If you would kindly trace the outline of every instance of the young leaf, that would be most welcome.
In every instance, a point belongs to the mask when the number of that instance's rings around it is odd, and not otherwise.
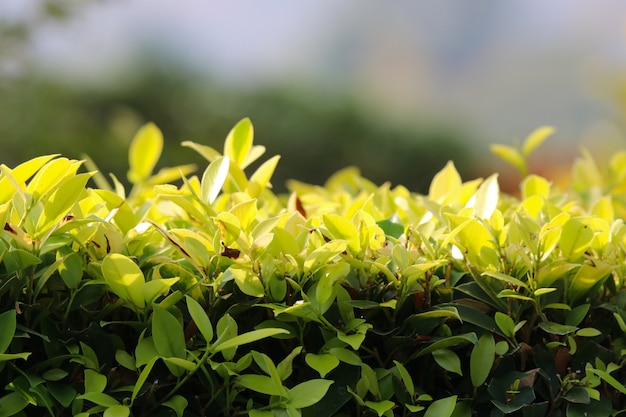
[[[138,265],[129,258],[121,254],[109,254],[102,260],[102,273],[105,280],[113,292],[121,298],[133,304],[137,307],[143,309],[145,306],[145,301],[143,291],[145,280],[142,272]]]
[[[554,128],[550,126],[543,126],[533,131],[525,140],[523,144],[522,151],[526,158],[538,147],[551,135],[555,132]]]
[[[487,379],[495,359],[495,342],[492,333],[485,333],[479,338],[478,342],[471,352],[470,359],[470,375],[473,387],[480,387]]]
[[[258,197],[264,189],[270,185],[270,181],[273,174],[280,158],[281,157],[277,155],[264,162],[252,175],[249,180],[247,190],[248,194],[252,197]]]
[[[563,225],[559,242],[559,246],[563,254],[568,260],[573,261],[580,258],[591,244],[594,236],[594,231],[586,224],[575,218],[569,218]]]
[[[517,168],[524,177],[527,171],[526,161],[523,155],[516,149],[505,145],[495,144],[490,146],[490,151],[504,161],[507,162]]]
[[[432,200],[439,203],[443,202],[460,192],[462,184],[461,178],[452,161],[449,161],[441,171],[435,175],[431,183],[428,196]]]
[[[37,223],[36,230],[41,233],[46,231],[61,220],[65,216],[78,200],[85,189],[87,182],[93,173],[83,173],[71,177],[61,182],[51,195],[49,196],[42,213],[39,218]]]
[[[474,215],[481,219],[488,220],[496,209],[498,204],[500,192],[499,185],[497,179],[499,174],[493,174],[482,183],[475,194],[475,200],[473,205]]]
[[[212,162],[207,168],[202,176],[201,185],[201,199],[209,204],[213,204],[226,180],[229,172],[230,161],[228,157],[221,157]]]
[[[142,183],[149,178],[153,170],[161,155],[163,144],[163,135],[157,126],[152,123],[148,123],[139,129],[131,143],[129,151],[129,165],[130,169],[128,173],[128,180],[134,184]]]
[[[224,155],[232,159],[239,167],[244,168],[243,164],[252,146],[253,140],[253,127],[249,118],[244,118],[235,125],[228,134],[224,144]]]
[[[251,343],[262,339],[280,334],[287,334],[290,332],[285,329],[277,328],[266,328],[251,331],[234,337],[218,344],[216,341],[213,350],[215,352],[219,352],[245,344]]]

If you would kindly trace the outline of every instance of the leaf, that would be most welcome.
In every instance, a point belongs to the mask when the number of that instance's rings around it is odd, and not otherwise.
[[[305,361],[309,366],[320,374],[320,377],[324,378],[325,376],[339,365],[339,359],[334,356],[330,354],[317,354],[307,353],[305,357]]]
[[[394,402],[387,400],[381,401],[364,401],[364,405],[376,412],[379,417],[383,416],[386,412],[390,410],[395,406]]]
[[[13,340],[14,335],[16,328],[16,309],[11,309],[0,314],[0,354],[5,353]]]
[[[568,293],[571,302],[576,301],[587,294],[591,290],[602,284],[609,276],[614,267],[613,265],[598,260],[593,264],[583,264],[571,280]]]
[[[19,393],[17,392],[10,392],[0,397],[0,417],[10,417],[19,415],[20,411],[24,409],[29,404],[29,400]]]
[[[553,322],[540,322],[538,325],[541,329],[548,333],[561,336],[566,335],[573,333],[578,330],[578,327],[566,325],[561,324]]]
[[[248,194],[252,197],[258,197],[264,189],[270,186],[270,181],[281,156],[276,155],[263,163],[252,175],[249,179],[247,189]]]
[[[219,152],[211,147],[189,141],[183,141],[180,145],[193,149],[209,162],[213,162],[214,161],[222,156]]]
[[[131,397],[131,406],[139,393],[139,392],[143,387],[154,365],[158,359],[158,357],[154,356],[149,361],[141,372],[135,383]]]
[[[228,134],[224,144],[224,155],[233,160],[233,162],[241,168],[245,168],[244,163],[253,143],[253,127],[249,118],[244,118],[235,125]]]
[[[506,145],[494,144],[490,146],[491,152],[498,157],[504,161],[512,165],[518,169],[522,175],[526,175],[526,161],[523,155],[516,149]]]
[[[495,271],[486,271],[481,274],[483,276],[489,276],[491,277],[507,283],[513,286],[528,289],[528,285],[522,281],[518,279],[508,275]]]
[[[277,387],[273,382],[271,377],[263,375],[248,374],[238,376],[235,380],[235,383],[245,388],[267,395],[284,396],[286,392],[284,386]]]
[[[360,249],[359,232],[352,222],[341,216],[331,213],[322,215],[324,224],[335,239],[346,240],[348,243],[348,247],[352,252],[357,253]]]
[[[450,417],[454,411],[456,405],[457,395],[452,396],[437,400],[430,404],[423,417]]]
[[[201,184],[201,199],[209,204],[213,204],[224,184],[228,176],[229,171],[230,161],[228,157],[221,157],[209,164],[202,177]]]
[[[300,356],[303,348],[302,346],[296,346],[289,355],[286,356],[276,367],[281,380],[281,381],[285,381],[292,374],[293,370],[293,360]]]
[[[485,333],[479,338],[478,342],[473,349],[470,356],[470,374],[472,385],[476,388],[480,386],[486,381],[494,362],[495,356],[495,342],[492,333]]]
[[[477,338],[475,333],[467,333],[461,335],[446,337],[436,341],[429,345],[425,348],[415,354],[414,354],[412,358],[416,357],[420,357],[428,354],[440,349],[456,346],[463,344],[470,343],[477,344]]]
[[[184,412],[187,406],[188,406],[188,402],[186,398],[180,395],[174,395],[167,401],[162,403],[162,405],[171,408],[176,413],[177,417],[184,417]]]
[[[131,303],[142,310],[145,306],[145,301],[143,291],[145,280],[142,272],[138,265],[129,258],[121,254],[108,254],[103,260],[101,267],[103,276],[108,285],[114,293],[124,300]]]
[[[559,242],[559,246],[564,256],[570,261],[574,261],[580,258],[591,244],[594,236],[594,231],[586,224],[575,218],[569,218],[563,225],[561,235]]]
[[[495,320],[498,326],[507,337],[511,338],[515,338],[515,324],[512,318],[506,314],[499,312],[495,312]]]
[[[107,377],[91,369],[85,369],[84,374],[84,379],[85,393],[95,392],[96,393],[102,393],[107,385]]]
[[[430,185],[428,197],[436,202],[441,203],[461,192],[460,191],[462,186],[462,180],[452,161],[449,161],[443,169],[435,175]]]
[[[304,271],[307,272],[314,273],[319,267],[328,263],[336,256],[345,251],[347,247],[347,242],[342,240],[333,240],[317,248],[308,255],[304,263]]]
[[[61,221],[64,216],[67,215],[70,210],[78,200],[81,195],[85,190],[86,183],[92,175],[92,173],[83,173],[71,177],[63,181],[48,198],[44,206],[43,211],[37,222],[36,230],[40,233],[43,233],[51,227]]]
[[[475,197],[473,208],[475,216],[481,219],[488,220],[496,209],[498,204],[500,192],[498,181],[498,174],[493,174],[484,181],[479,187],[474,197]]]
[[[128,180],[134,184],[142,183],[149,178],[153,170],[161,155],[163,147],[163,135],[157,126],[152,123],[148,123],[141,127],[135,135],[131,143],[129,150],[129,165]]]
[[[565,324],[571,326],[576,326],[580,325],[587,315],[591,306],[590,304],[583,304],[574,308],[568,313],[566,317]]]
[[[290,332],[285,329],[277,328],[267,328],[263,329],[253,330],[252,331],[236,336],[223,342],[218,344],[216,343],[213,348],[213,352],[218,352],[234,347],[254,342],[262,339],[280,334],[286,334]]]
[[[577,336],[584,337],[595,337],[600,335],[603,334],[600,330],[593,328],[580,328],[576,333]]]
[[[163,357],[174,357],[184,359],[186,358],[186,347],[183,329],[181,323],[170,313],[164,308],[158,305],[153,306],[154,311],[152,317],[152,334],[155,347],[159,355]]]
[[[263,297],[265,290],[263,284],[257,274],[250,270],[237,267],[233,265],[224,273],[224,278],[233,277],[237,285],[242,292],[252,297]]]
[[[128,406],[124,405],[116,405],[114,406],[109,407],[103,412],[103,417],[128,417],[130,414],[130,409]]]
[[[460,359],[457,354],[453,350],[443,348],[432,352],[433,357],[439,366],[446,370],[457,374],[463,376]]]
[[[522,198],[525,200],[533,196],[539,196],[547,200],[550,192],[550,183],[544,178],[540,176],[536,175],[530,175],[523,179],[521,186],[522,192]]]
[[[172,286],[180,280],[180,277],[168,278],[156,279],[154,278],[150,281],[146,282],[143,286],[143,294],[145,302],[149,305],[153,303],[157,298],[161,296],[165,296],[169,291]]]
[[[66,286],[70,289],[77,289],[82,279],[83,273],[83,268],[82,270],[83,263],[81,258],[78,253],[74,252],[67,255],[59,266],[58,271],[62,279]]]
[[[207,343],[211,342],[213,338],[213,329],[212,324],[207,314],[200,304],[194,299],[187,295],[185,297],[189,314]]]
[[[308,407],[317,403],[324,397],[333,381],[322,379],[312,379],[307,381],[303,382],[288,390],[288,395],[289,399],[287,403],[290,406],[299,409]]]
[[[525,140],[523,144],[522,151],[526,158],[538,147],[551,135],[555,132],[554,127],[548,126],[543,126],[533,131]]]

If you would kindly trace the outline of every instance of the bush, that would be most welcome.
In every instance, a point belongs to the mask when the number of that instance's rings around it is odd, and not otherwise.
[[[264,147],[253,144],[252,124],[245,118],[227,136],[222,153],[202,144],[184,142],[210,162],[201,177],[192,176],[193,165],[154,171],[164,142],[157,127],[149,123],[136,134],[129,151],[128,194],[116,176],[108,180],[89,163],[89,172],[78,173],[84,162],[51,155],[34,158],[12,169],[0,165],[0,220],[4,226],[0,248],[0,384],[6,389],[0,398],[0,416],[61,415],[118,417],[125,416],[409,416],[614,416],[625,407],[623,359],[626,320],[624,291],[626,244],[626,153],[617,153],[602,171],[588,154],[574,164],[571,190],[556,190],[545,177],[525,175],[519,198],[499,192],[497,176],[463,182],[451,161],[434,177],[427,195],[413,194],[402,186],[374,185],[351,167],[334,174],[323,187],[289,181],[289,195],[274,195],[269,182],[279,157],[268,158],[249,176],[244,170],[264,154]],[[519,149],[496,145],[493,151],[525,172],[528,155],[552,132],[544,128],[533,133]]]

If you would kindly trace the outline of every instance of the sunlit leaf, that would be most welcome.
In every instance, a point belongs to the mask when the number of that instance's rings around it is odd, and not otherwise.
[[[475,195],[475,200],[473,206],[475,216],[482,219],[489,219],[497,207],[499,199],[500,191],[498,181],[498,174],[493,174],[480,185]]]
[[[525,157],[527,157],[538,147],[551,135],[555,132],[554,128],[550,126],[543,126],[533,131],[525,140],[523,144],[522,150]]]
[[[143,274],[138,265],[129,258],[121,254],[108,254],[102,262],[102,273],[105,280],[113,292],[123,299],[142,309],[145,307],[145,300],[143,292],[143,288],[145,281]]]
[[[462,185],[462,180],[452,161],[449,161],[443,169],[435,175],[431,183],[428,196],[434,201],[439,202],[446,201],[447,197],[459,193]]]
[[[202,200],[210,204],[214,202],[222,188],[228,176],[230,161],[227,157],[222,157],[213,161],[207,168],[202,176],[201,185],[201,196]]]
[[[226,138],[224,146],[224,155],[233,160],[233,162],[243,169],[243,165],[252,146],[253,140],[253,127],[249,118],[244,118],[233,127]]]
[[[526,174],[526,162],[523,155],[516,149],[506,145],[495,144],[490,146],[490,151],[504,161],[507,162],[517,168],[522,174]]]
[[[130,169],[128,173],[128,178],[131,183],[135,184],[143,182],[149,178],[153,170],[161,155],[163,147],[163,136],[159,128],[154,123],[148,123],[139,129],[131,143],[129,151],[129,165]]]

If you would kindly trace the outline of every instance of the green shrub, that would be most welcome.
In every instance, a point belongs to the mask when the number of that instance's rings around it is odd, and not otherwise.
[[[210,162],[201,176],[191,176],[193,165],[153,171],[161,154],[163,138],[157,127],[148,123],[136,134],[129,151],[128,192],[117,178],[106,179],[89,163],[89,172],[78,173],[84,163],[54,155],[37,157],[14,168],[0,166],[0,220],[3,225],[0,253],[0,416],[234,416],[409,416],[616,416],[625,406],[623,358],[626,321],[624,289],[626,245],[626,153],[617,153],[602,171],[588,154],[574,164],[571,190],[559,191],[545,178],[526,174],[517,197],[500,193],[497,176],[464,182],[451,162],[433,178],[428,195],[414,194],[402,186],[374,185],[351,167],[334,174],[323,187],[289,181],[289,195],[272,194],[270,180],[279,158],[268,158],[251,174],[244,171],[264,154],[264,147],[253,144],[253,127],[247,118],[236,125],[225,140],[223,153],[202,144],[184,142]],[[546,128],[535,131],[519,149],[496,145],[493,151],[525,172],[529,155],[552,132]]]

